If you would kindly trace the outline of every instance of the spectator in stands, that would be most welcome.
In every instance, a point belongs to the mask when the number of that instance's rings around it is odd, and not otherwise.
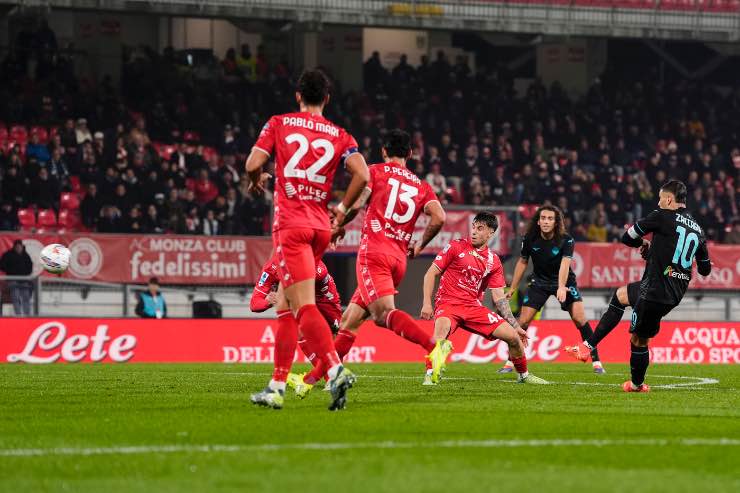
[[[77,145],[80,145],[87,141],[92,141],[93,137],[87,125],[88,123],[86,118],[78,118],[75,128],[75,140]]]
[[[10,202],[5,201],[0,204],[0,231],[14,231],[18,229],[19,223],[16,210]]]
[[[47,168],[41,168],[38,172],[37,178],[31,182],[32,196],[32,203],[36,205],[39,209],[58,209],[59,193],[60,192],[58,183],[54,180],[50,178]]]
[[[114,206],[110,205],[102,206],[101,212],[101,216],[98,221],[97,227],[97,231],[103,233],[117,233],[122,231],[121,222],[121,211]]]
[[[436,161],[431,164],[430,171],[426,177],[426,181],[431,185],[432,189],[437,196],[437,197],[441,197],[445,194],[447,189],[447,185],[445,176],[441,172],[441,165],[439,161]]]
[[[146,234],[160,234],[165,232],[165,227],[164,222],[160,219],[159,214],[157,208],[154,204],[150,204],[147,208],[147,213],[144,219],[143,224],[142,232]]]
[[[42,165],[48,162],[51,158],[48,147],[40,141],[39,135],[37,131],[32,131],[30,141],[27,145],[26,150],[26,159],[34,158]]]
[[[33,270],[33,266],[31,258],[26,251],[25,247],[20,239],[16,239],[11,248],[5,252],[0,259],[0,268],[7,276],[30,276]],[[15,316],[27,316],[31,315],[31,300],[33,291],[33,287],[31,281],[21,280],[8,281],[8,285],[14,310]]]
[[[7,168],[7,172],[2,178],[2,185],[1,190],[3,199],[12,203],[16,207],[23,207],[27,201],[27,188],[25,179],[21,173],[19,166],[12,165]]]
[[[596,219],[595,223],[590,224],[587,231],[586,236],[589,241],[600,242],[607,242],[607,220],[605,215],[601,213]]]
[[[216,217],[216,212],[212,209],[207,209],[205,217],[202,222],[202,234],[208,236],[215,236],[221,234],[221,225],[220,221]]]
[[[59,184],[61,190],[66,190],[69,186],[69,179],[70,173],[62,154],[62,148],[57,147],[52,150],[50,159],[46,166],[48,170],[50,177]]]
[[[157,277],[151,277],[148,282],[147,290],[138,292],[138,300],[135,312],[140,318],[152,318],[161,319],[167,317],[167,306],[164,297],[160,291],[159,280]]]
[[[199,215],[199,209],[197,206],[193,206],[188,209],[187,215],[183,218],[178,227],[177,232],[183,234],[197,235],[202,233],[201,221]]]
[[[94,230],[97,224],[100,214],[102,206],[102,201],[98,194],[97,184],[93,183],[90,183],[87,188],[87,192],[80,204],[80,211],[82,223],[86,227]]]
[[[217,187],[209,177],[209,173],[207,169],[202,169],[199,174],[199,177],[195,184],[195,197],[198,204],[202,206],[210,202],[218,196],[219,191]]]

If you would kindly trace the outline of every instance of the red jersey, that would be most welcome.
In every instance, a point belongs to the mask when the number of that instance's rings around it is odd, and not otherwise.
[[[300,112],[273,116],[262,129],[254,148],[269,155],[274,154],[275,162],[274,231],[291,228],[309,228],[321,230],[330,230],[330,224],[327,206],[335,173],[339,162],[358,151],[358,145],[354,138],[343,129],[335,125],[319,115],[314,115],[307,112]]]
[[[458,304],[480,303],[487,288],[500,288],[505,286],[505,278],[502,264],[498,256],[492,252],[485,246],[479,249],[475,249],[470,240],[461,238],[450,243],[437,255],[433,263],[443,272],[435,300],[436,305],[447,303]]]
[[[360,248],[367,248],[368,253],[377,253],[388,254],[405,259],[408,246],[412,238],[416,222],[428,203],[438,200],[430,185],[399,163],[389,162],[370,166],[370,179],[367,186],[372,192],[366,208]]]
[[[277,256],[273,256],[263,267],[262,272],[254,289],[250,304],[250,309],[254,312],[263,312],[272,306],[267,302],[266,297],[271,291],[276,290],[279,282],[278,260]],[[316,267],[316,283],[315,287],[317,304],[330,304],[335,305],[339,308],[341,314],[340,298],[334,281],[323,261],[320,261]]]

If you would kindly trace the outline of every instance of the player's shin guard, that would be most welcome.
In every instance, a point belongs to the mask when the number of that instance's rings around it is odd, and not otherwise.
[[[429,353],[434,349],[436,343],[433,337],[420,328],[411,316],[404,312],[398,309],[394,309],[389,312],[386,319],[386,327],[392,330],[393,332],[409,341],[417,344],[421,346]]]
[[[593,331],[588,321],[583,326],[577,327],[581,335],[583,341],[586,341],[593,335]],[[594,345],[591,354],[591,358],[593,362],[599,361],[598,351]]]
[[[356,336],[352,331],[345,329],[340,329],[334,341],[335,348],[340,359],[344,358],[351,348],[355,340]],[[313,370],[304,377],[304,382],[311,384],[318,382],[325,374],[327,369],[322,361],[318,361]]]
[[[341,363],[340,359],[336,352],[332,338],[332,334],[328,324],[315,304],[308,304],[300,308],[297,315],[299,329],[306,339],[309,345],[316,354],[316,357],[320,360],[330,369]]]
[[[278,325],[275,342],[274,369],[272,380],[269,386],[275,390],[284,390],[286,380],[294,359],[298,336],[298,325],[293,315],[290,311],[278,311]]]
[[[631,344],[631,355],[630,359],[631,379],[633,384],[638,387],[644,383],[645,376],[649,363],[649,352],[648,347],[639,347]]]
[[[590,347],[594,348],[614,329],[621,319],[625,310],[625,306],[620,303],[615,290],[615,292],[612,297],[607,310],[601,318],[593,334],[584,341]]]

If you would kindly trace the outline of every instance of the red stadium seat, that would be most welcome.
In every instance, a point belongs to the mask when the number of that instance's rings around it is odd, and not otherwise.
[[[77,210],[69,210],[64,208],[59,211],[58,223],[60,227],[66,230],[76,230],[80,226],[81,220],[79,214]]]
[[[25,208],[23,209],[19,209],[17,214],[20,225],[22,231],[29,231],[35,228],[36,224],[36,218],[34,210],[31,208]]]
[[[51,209],[42,209],[38,211],[37,222],[37,226],[45,228],[53,228],[57,226],[57,220],[56,213]]]
[[[207,164],[213,156],[218,154],[218,151],[212,147],[207,146],[203,148],[203,151],[202,155]]]
[[[535,213],[538,207],[538,204],[524,204],[519,206],[518,210],[522,217],[522,219],[526,220],[531,218]]]
[[[10,130],[10,140],[16,142],[25,144],[28,140],[28,132],[25,126],[19,125],[13,125]]]
[[[80,203],[79,196],[75,193],[63,192],[60,197],[60,209],[66,209],[75,210],[79,209]]]
[[[40,143],[44,144],[48,143],[49,139],[49,135],[47,130],[45,127],[35,126],[31,128],[31,135],[35,134],[38,135]]]
[[[4,124],[0,124],[0,142],[4,142],[8,140],[9,136],[8,130],[7,129]]]
[[[71,175],[69,179],[71,188],[74,193],[79,193],[81,190],[81,185],[79,176],[75,175]]]

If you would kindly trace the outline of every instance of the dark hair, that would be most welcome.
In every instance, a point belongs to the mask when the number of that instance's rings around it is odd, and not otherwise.
[[[678,180],[672,179],[665,183],[660,189],[666,192],[673,194],[675,198],[677,203],[686,203],[687,197],[687,190],[686,185],[682,182]]]
[[[153,277],[149,279],[148,284],[152,284],[159,285],[159,280],[157,277]]]
[[[542,211],[552,211],[555,215],[554,240],[556,244],[560,242],[565,234],[564,216],[561,210],[557,206],[551,205],[544,205],[539,207],[531,218],[525,235],[531,240],[542,234],[538,222]]]
[[[480,222],[491,228],[495,232],[498,228],[499,224],[497,216],[493,213],[484,211],[485,212],[480,212],[473,218],[473,223]]]
[[[304,70],[298,81],[298,91],[301,95],[302,101],[308,105],[320,105],[324,103],[329,93],[330,85],[330,81],[323,71],[316,69]]]
[[[407,159],[411,150],[411,138],[408,133],[400,129],[392,129],[387,135],[383,147],[389,157],[397,157]]]

